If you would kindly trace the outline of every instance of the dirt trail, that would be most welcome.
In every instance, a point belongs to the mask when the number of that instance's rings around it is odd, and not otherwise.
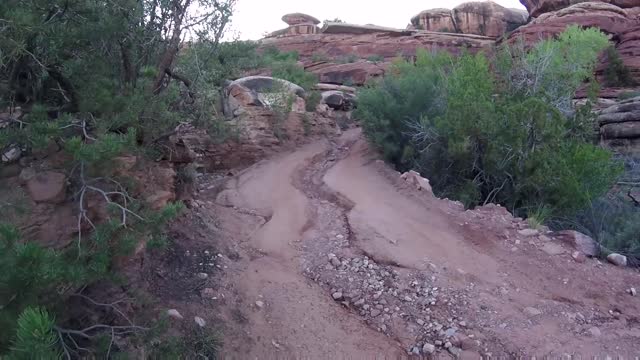
[[[209,311],[223,314],[226,355],[232,358],[399,358],[411,351],[417,356],[424,354],[423,344],[435,344],[441,354],[474,358],[489,354],[496,356],[539,355],[640,355],[640,301],[625,292],[630,287],[640,288],[640,277],[633,270],[619,269],[591,259],[579,264],[569,257],[572,250],[543,236],[523,237],[517,232],[526,225],[495,206],[468,212],[449,201],[437,199],[407,186],[370,151],[357,128],[334,140],[320,140],[254,165],[217,186],[202,184],[200,216],[209,227],[221,253],[236,254],[219,280],[217,302]],[[556,248],[556,256],[543,251],[551,241]]]

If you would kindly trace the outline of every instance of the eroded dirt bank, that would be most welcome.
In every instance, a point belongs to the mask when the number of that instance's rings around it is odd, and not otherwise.
[[[522,235],[526,224],[495,205],[467,212],[455,203],[412,189],[370,152],[358,129],[345,132],[340,138],[318,141],[261,162],[231,177],[203,180],[192,215],[193,229],[181,229],[185,233],[194,232],[218,252],[219,272],[197,287],[198,301],[188,297],[176,297],[175,306],[222,321],[225,343],[222,354],[231,358],[343,358],[406,357],[408,351],[420,356],[434,351],[442,355],[476,358],[482,355],[621,355],[625,357],[640,356],[640,299],[625,292],[630,287],[640,288],[638,272],[621,269],[590,259],[581,264],[572,259],[570,247],[542,234]]]

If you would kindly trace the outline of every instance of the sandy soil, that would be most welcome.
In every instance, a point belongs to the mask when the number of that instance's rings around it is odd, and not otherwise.
[[[630,358],[640,355],[640,299],[626,292],[631,286],[640,289],[640,276],[635,270],[618,268],[591,258],[580,264],[571,258],[572,248],[542,233],[526,237],[517,232],[527,226],[521,219],[514,219],[504,209],[493,206],[466,212],[457,204],[411,188],[370,151],[357,128],[331,140],[323,139],[266,160],[226,178],[207,178],[201,181],[192,212],[176,231],[187,238],[197,232],[201,244],[211,244],[218,266],[207,281],[186,291],[194,296],[174,296],[173,305],[186,313],[196,313],[221,326],[225,342],[222,355],[229,358],[396,358],[425,355],[432,343],[437,348],[434,356],[472,358],[487,356],[609,355]]]

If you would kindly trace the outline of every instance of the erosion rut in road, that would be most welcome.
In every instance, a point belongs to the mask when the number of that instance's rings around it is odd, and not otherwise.
[[[202,199],[207,205],[199,210],[203,219],[211,223],[219,247],[240,255],[222,274],[219,291],[225,300],[215,309],[223,314],[225,339],[223,353],[236,358],[343,358],[406,357],[408,351],[422,357],[425,343],[437,345],[437,351],[448,356],[513,355],[631,355],[640,351],[640,303],[624,291],[631,287],[640,288],[640,279],[634,271],[615,268],[592,259],[578,264],[570,256],[572,249],[545,236],[524,237],[517,232],[526,224],[495,206],[466,212],[459,205],[410,188],[370,150],[358,129],[347,131],[340,138],[319,140],[261,162],[224,181],[222,187],[203,185]],[[545,250],[551,246],[560,249],[551,255]]]

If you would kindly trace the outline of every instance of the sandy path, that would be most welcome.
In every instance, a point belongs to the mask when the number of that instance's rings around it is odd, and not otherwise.
[[[392,356],[399,353],[397,344],[366,326],[357,318],[330,299],[321,288],[313,284],[301,274],[300,263],[297,259],[296,243],[300,241],[305,226],[309,221],[309,205],[306,197],[292,185],[292,178],[296,170],[307,163],[312,157],[326,150],[327,141],[319,141],[308,145],[295,152],[257,165],[243,172],[234,182],[230,189],[240,194],[234,200],[236,206],[245,209],[252,209],[269,220],[249,237],[247,244],[263,255],[248,263],[246,268],[236,274],[230,274],[229,279],[243,298],[264,301],[264,310],[247,312],[249,326],[245,333],[254,341],[249,348],[243,348],[232,341],[228,347],[236,347],[228,352],[240,353],[242,358],[279,358],[283,357],[320,359],[325,358],[359,357],[374,358],[381,355]]]
[[[532,355],[632,355],[640,349],[639,300],[624,293],[629,286],[640,288],[640,278],[636,272],[612,267],[592,260],[579,264],[570,258],[571,249],[566,248],[562,255],[550,256],[540,250],[548,239],[519,237],[517,231],[522,224],[517,221],[457,210],[451,211],[450,203],[409,189],[390,171],[383,171],[357,130],[351,130],[335,141],[320,140],[254,165],[229,180],[222,191],[203,194],[218,202],[204,210],[218,224],[220,245],[238,252],[241,258],[224,273],[221,287],[226,294],[224,306],[214,311],[222,312],[226,324],[224,355],[233,358],[395,358],[405,355],[408,348],[445,337],[429,327],[435,323],[454,328],[461,319],[466,323],[451,340],[473,358],[489,353],[503,356]],[[426,279],[430,285],[439,288],[438,303],[430,309],[403,301],[403,295],[386,295],[384,306],[367,294],[371,287],[366,276],[364,286],[358,282],[363,273],[351,273],[346,263],[365,254],[381,268],[365,275],[396,271],[397,275],[383,283],[408,295],[414,279]],[[342,303],[332,300],[331,293],[338,291],[346,293],[359,290],[361,298],[389,313],[388,322],[368,309],[356,308],[348,299]],[[327,264],[327,256],[334,253],[344,260],[339,266]],[[417,318],[431,319],[431,324],[416,326]],[[525,310],[533,306],[540,313],[532,315]],[[265,304],[261,307],[255,306],[257,300]],[[595,326],[600,333],[593,336]],[[450,354],[440,347],[441,354]]]

